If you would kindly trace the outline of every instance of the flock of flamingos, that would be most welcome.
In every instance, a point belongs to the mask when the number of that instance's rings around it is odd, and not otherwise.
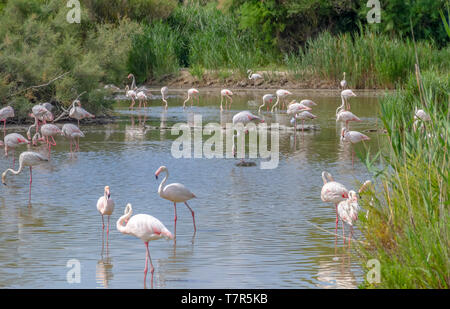
[[[58,135],[64,136],[70,140],[70,151],[73,156],[73,144],[75,152],[79,150],[79,138],[85,136],[79,127],[81,119],[96,117],[82,108],[81,103],[77,98],[73,103],[68,113],[70,118],[78,120],[78,126],[71,123],[64,124],[61,129],[54,124],[48,122],[54,120],[51,103],[44,103],[33,106],[30,116],[36,121],[28,128],[27,138],[17,133],[6,134],[6,124],[7,118],[14,117],[14,109],[10,106],[5,107],[0,110],[0,121],[3,121],[4,143],[0,141],[0,145],[5,147],[5,157],[11,149],[13,158],[13,166],[2,173],[2,183],[6,186],[6,177],[8,173],[15,175],[20,174],[26,166],[30,169],[29,191],[29,201],[31,201],[32,167],[37,164],[50,159],[51,147],[57,144],[53,138]],[[149,263],[152,276],[152,286],[154,268],[152,263],[148,246],[149,241],[163,238],[176,240],[177,203],[184,203],[191,212],[195,236],[196,228],[194,212],[187,202],[191,199],[196,197],[187,187],[179,183],[165,185],[169,175],[168,169],[162,165],[155,173],[156,179],[163,172],[165,176],[158,189],[158,195],[174,204],[174,235],[169,231],[160,220],[147,214],[139,214],[132,216],[132,204],[127,204],[123,215],[117,220],[116,227],[121,233],[133,235],[139,238],[146,244],[146,257],[144,273],[144,283],[148,270]],[[348,240],[349,245],[353,234],[352,226],[357,219],[359,207],[358,202],[358,196],[371,184],[370,180],[366,181],[357,192],[347,189],[344,185],[335,181],[329,172],[322,172],[323,186],[321,192],[322,201],[334,204],[336,213],[336,227],[335,234],[337,234],[339,218],[342,223],[343,234],[345,243],[344,221],[352,228]],[[317,118],[310,112],[316,103],[310,100],[294,101],[286,105],[282,98],[293,94],[286,90],[280,89],[274,94],[265,94],[262,98],[262,105],[258,108],[258,113],[265,107],[273,112],[277,110],[278,106],[289,115],[293,117],[291,122],[297,130],[297,120],[302,120],[302,130],[304,120]],[[370,139],[360,132],[349,130],[349,122],[361,120],[350,111],[349,98],[356,96],[347,86],[344,72],[344,78],[340,83],[342,104],[336,109],[336,121],[344,123],[340,136],[341,140],[353,144]],[[102,224],[103,232],[105,227],[104,216],[108,216],[106,236],[108,240],[110,218],[114,210],[114,202],[111,198],[110,189],[107,185],[104,189],[104,195],[98,199],[97,208],[102,217]],[[128,79],[132,78],[132,84],[125,88],[126,96],[131,99],[130,110],[135,106],[135,100],[139,100],[139,107],[145,107],[147,99],[151,94],[144,88],[137,88],[133,74],[129,74]],[[30,144],[35,145],[39,142],[45,142],[48,147],[48,156],[32,151],[22,152],[19,157],[19,170],[13,170],[15,164],[14,149],[23,144]],[[248,111],[242,111],[233,116],[233,124],[241,123],[246,124],[252,121],[264,121],[260,118]],[[227,89],[221,89],[221,96],[220,109],[223,110],[225,101],[225,109],[231,109],[233,92]],[[192,106],[199,93],[198,89],[192,88],[187,91],[187,97],[183,104],[183,109],[190,100]],[[164,108],[168,108],[167,96],[169,88],[163,87],[161,91]],[[259,74],[253,73],[249,70],[249,79],[254,81],[263,77]],[[417,117],[423,118],[416,112]]]

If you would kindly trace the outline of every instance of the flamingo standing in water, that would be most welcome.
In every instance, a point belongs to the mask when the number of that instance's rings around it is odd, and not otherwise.
[[[335,204],[336,216],[336,227],[335,232],[337,235],[338,221],[338,203],[348,198],[348,191],[342,183],[335,182],[333,178],[330,173],[323,171],[322,176],[323,182],[324,184],[321,190],[321,197],[322,201],[331,203]]]
[[[309,120],[316,119],[317,117],[317,116],[313,114],[308,111],[304,111],[299,113],[294,116],[295,125],[295,129],[296,127],[297,120],[301,120],[302,122],[302,134],[304,130],[304,122],[305,120]]]
[[[193,88],[192,88],[188,90],[187,94],[188,94],[187,98],[183,103],[183,108],[185,108],[185,104],[190,100],[192,99],[191,106],[192,108],[194,101],[194,97],[197,96],[199,102],[199,95],[198,97],[199,91],[197,89]]]
[[[227,103],[229,99],[230,105],[229,107],[231,108],[233,92],[227,89],[222,89],[221,92],[221,103],[220,107],[221,111],[223,110],[222,103],[225,96],[225,109],[227,109]]]
[[[40,121],[45,124],[48,121],[52,121],[53,119],[53,114],[43,105],[45,104],[37,104],[32,107],[32,112],[30,116],[35,119],[35,128],[37,133],[39,130],[39,121]],[[29,140],[32,137],[28,136]]]
[[[64,135],[60,128],[53,124],[43,124],[45,125],[41,126],[41,130],[42,138],[45,138],[48,148],[49,154],[48,152],[49,159],[51,155],[51,148],[52,146],[56,146],[56,143],[54,139],[54,136],[59,135]],[[51,137],[52,141],[51,143],[49,137]]]
[[[148,262],[150,263],[151,281],[151,286],[153,289],[153,276],[154,270],[148,246],[149,241],[156,240],[161,238],[174,239],[172,234],[164,225],[161,221],[154,217],[146,214],[138,214],[131,217],[132,213],[132,206],[129,202],[124,210],[124,215],[119,218],[116,224],[117,230],[122,233],[132,235],[142,240],[146,247],[146,256],[144,272],[144,287],[148,270]]]
[[[301,100],[300,103],[301,104],[308,107],[313,108],[311,107],[318,106],[316,105],[318,104],[313,101],[309,99],[303,99],[305,100]]]
[[[349,142],[353,144],[363,141],[369,140],[371,139],[367,136],[357,131],[350,131],[346,128],[342,128],[341,133],[341,141],[345,142]],[[352,168],[354,164],[354,148],[352,151]]]
[[[104,195],[99,198],[97,202],[97,209],[101,215],[102,217],[102,230],[104,233],[104,226],[105,228],[104,220],[104,216],[107,215],[108,216],[107,233],[107,244],[108,242],[109,229],[110,217],[114,210],[115,203],[114,202],[110,197],[110,190],[109,186],[105,186],[104,191]]]
[[[285,97],[289,95],[292,95],[292,93],[288,91],[283,89],[280,89],[276,91],[277,100],[275,104],[272,107],[271,111],[273,112],[274,110],[277,106],[278,105],[281,98]],[[285,103],[283,102],[282,102],[282,107],[283,111],[285,107]]]
[[[88,112],[83,108],[82,109],[80,100],[76,99],[78,100],[74,100],[72,104],[72,107],[69,112],[69,117],[72,118],[76,119],[78,124],[78,128],[80,125],[80,120],[87,118],[95,118],[95,115],[92,114]]]
[[[10,172],[15,175],[20,174],[25,166],[29,166],[30,170],[29,194],[29,203],[31,200],[31,196],[32,174],[32,166],[36,165],[40,163],[48,160],[46,157],[38,153],[34,152],[22,152],[19,157],[19,169],[16,171],[10,168],[6,170],[2,173],[2,182],[5,186],[6,184],[6,177],[8,172]]]
[[[347,73],[343,72],[343,80],[340,81],[341,90],[342,89],[346,89],[347,87],[347,81],[345,79],[346,74]]]
[[[125,90],[126,96],[127,98],[131,98],[132,102],[130,106],[129,107],[130,110],[132,110],[135,104],[135,99],[137,95],[136,90],[134,89],[130,89],[128,85],[126,85]]]
[[[337,209],[338,215],[341,220],[342,224],[344,243],[345,245],[345,239],[344,222],[350,225],[351,229],[348,244],[350,245],[351,238],[353,234],[353,226],[354,222],[356,222],[358,218],[358,214],[360,207],[358,203],[358,199],[355,191],[351,190],[348,192],[349,196],[346,200],[342,201],[338,204]]]
[[[146,103],[148,99],[148,97],[144,91],[139,91],[136,95],[137,100],[138,98],[139,104],[139,108],[143,107],[142,106],[142,102],[143,104],[145,109],[146,105]]]
[[[296,131],[297,127],[297,121],[296,115],[301,112],[305,111],[309,111],[312,110],[311,108],[307,106],[302,103],[299,103],[294,100],[288,105],[287,112],[288,115],[292,115],[294,116],[293,121],[294,119],[294,128]],[[302,133],[303,131],[303,125],[302,127]]]
[[[75,125],[70,123],[68,123],[63,125],[62,130],[61,130],[64,136],[68,138],[70,141],[70,151],[72,156],[72,145],[75,141],[75,151],[79,151],[79,144],[75,139],[75,138],[79,139],[79,137],[85,137],[84,133]]]
[[[258,112],[259,114],[260,112],[262,107],[264,107],[267,103],[267,113],[269,110],[269,104],[273,104],[272,103],[275,97],[273,94],[265,94],[262,98],[263,104],[259,107]]]
[[[30,143],[25,137],[20,134],[16,133],[11,133],[7,135],[6,135],[4,139],[5,155],[6,156],[8,156],[8,149],[10,148],[12,149],[13,163],[12,167],[14,168],[15,164],[15,148],[23,144],[28,144]]]
[[[247,73],[249,74],[248,77],[249,80],[253,80],[254,87],[256,87],[256,83],[255,85],[257,79],[262,79],[263,77],[263,76],[257,73],[253,73],[252,70],[248,70]]]
[[[0,121],[3,121],[4,125],[3,128],[3,132],[5,136],[6,133],[6,124],[7,118],[11,118],[14,117],[14,111],[13,107],[9,106],[3,107],[5,108],[0,109]]]
[[[255,115],[248,111],[241,111],[233,116],[232,121],[234,126],[240,123],[241,124],[246,125],[251,122],[255,120],[260,122],[263,123],[264,121],[263,119]],[[244,163],[245,153],[245,135],[242,135],[242,153],[244,157],[242,158],[241,163]],[[232,147],[233,155],[235,158],[237,153],[234,141],[234,137],[239,137],[240,135],[239,129],[237,135],[233,135],[233,145]],[[245,134],[249,133],[246,129]]]
[[[161,88],[162,100],[165,104],[165,109],[169,108],[168,107],[168,103],[166,97],[167,99],[168,92],[169,90],[167,86],[165,86]]]
[[[348,103],[348,99],[351,97],[356,96],[356,95],[352,90],[348,89],[341,91],[341,97],[345,102],[346,107],[345,109],[349,111],[350,109],[350,104]]]
[[[166,176],[160,184],[158,189],[158,193],[161,197],[174,203],[174,214],[175,212],[174,221],[174,234],[176,239],[176,226],[177,218],[176,203],[180,203],[183,202],[187,206],[191,213],[193,221],[194,229],[194,236],[196,232],[196,228],[194,212],[191,207],[186,202],[191,199],[197,197],[193,193],[182,184],[180,183],[174,183],[164,186],[169,176],[168,170],[165,166],[161,166],[155,173],[156,180],[161,172],[165,172]]]

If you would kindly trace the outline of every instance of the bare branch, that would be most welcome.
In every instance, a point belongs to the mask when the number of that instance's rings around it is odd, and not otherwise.
[[[8,96],[6,97],[9,98],[15,96],[24,92],[30,89],[34,89],[44,87],[49,85],[55,81],[63,77],[69,73],[71,73],[68,71],[54,78],[46,83],[41,85],[33,86],[23,89],[22,90]]]

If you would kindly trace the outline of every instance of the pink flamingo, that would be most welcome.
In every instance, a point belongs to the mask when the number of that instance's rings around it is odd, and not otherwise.
[[[87,118],[95,118],[95,115],[92,114],[88,112],[83,108],[82,109],[80,100],[77,99],[73,101],[72,106],[72,107],[69,112],[69,117],[72,118],[76,119],[78,123],[78,128],[80,125],[80,120]]]
[[[7,118],[11,118],[14,117],[14,111],[13,107],[9,106],[3,107],[5,108],[0,109],[0,121],[3,121],[4,123],[3,130],[4,136],[6,133],[6,124]]]
[[[128,85],[126,85],[125,89],[126,97],[130,97],[132,101],[131,105],[128,108],[132,110],[135,104],[135,99],[137,94],[135,90],[134,89],[130,89]]]
[[[36,132],[40,131],[39,130],[39,121],[40,121],[45,124],[48,121],[52,121],[53,119],[53,114],[46,108],[44,104],[37,104],[32,107],[32,113],[29,115],[34,118],[35,118]]]
[[[275,104],[272,107],[271,112],[273,112],[275,108],[276,108],[280,101],[280,99],[289,95],[292,95],[292,93],[288,91],[283,89],[280,89],[276,91],[277,100]],[[285,107],[285,103],[283,102],[282,102],[282,107],[283,111]]]
[[[191,213],[193,221],[194,229],[194,236],[196,232],[196,228],[194,212],[191,207],[186,202],[191,199],[197,197],[193,193],[182,184],[180,183],[174,183],[164,186],[169,176],[168,170],[165,166],[161,166],[155,173],[156,180],[161,172],[165,172],[166,176],[160,184],[158,189],[158,193],[161,197],[174,203],[174,211],[175,215],[174,220],[174,234],[176,239],[176,226],[177,218],[176,203],[180,203],[183,202],[187,206]]]
[[[165,102],[165,109],[169,108],[168,107],[167,97],[168,93],[169,90],[167,86],[165,86],[161,88],[162,100],[164,104]]]
[[[323,171],[322,176],[323,182],[324,184],[321,191],[321,197],[322,201],[331,203],[335,204],[336,212],[336,228],[335,232],[337,235],[338,221],[338,212],[337,207],[340,202],[348,198],[348,191],[342,183],[335,182],[333,178],[330,173]]]
[[[191,107],[193,106],[194,100],[194,96],[198,96],[197,97],[199,103],[199,95],[198,97],[199,91],[197,89],[193,88],[192,88],[190,89],[189,89],[187,93],[188,93],[187,99],[183,102],[183,108],[185,108],[185,104],[191,99],[192,99]]]
[[[311,108],[307,106],[302,103],[298,103],[295,100],[288,104],[287,113],[289,115],[294,115],[294,128],[296,131],[297,125],[297,120],[296,122],[297,117],[295,117],[296,115],[297,114],[304,111],[308,111],[312,110]],[[303,130],[303,125],[302,127],[302,132]]]
[[[107,242],[108,244],[109,227],[110,221],[110,217],[112,214],[114,210],[115,203],[114,202],[110,197],[110,190],[109,186],[105,186],[104,191],[104,195],[99,198],[97,202],[97,209],[101,215],[102,217],[102,230],[104,233],[104,226],[105,228],[104,220],[104,216],[107,215],[108,216],[107,233]]]
[[[223,110],[222,103],[225,96],[225,109],[227,109],[227,104],[228,100],[230,101],[230,105],[229,108],[231,108],[233,92],[227,89],[222,89],[221,92],[221,103],[220,107],[221,111]]]
[[[350,110],[350,104],[348,103],[348,99],[351,97],[356,96],[356,95],[352,90],[348,89],[341,91],[341,97],[345,102],[346,106],[346,110]]]
[[[64,135],[60,128],[53,124],[44,124],[41,128],[41,133],[43,138],[45,138],[48,148],[49,153],[48,155],[50,159],[51,152],[51,148],[52,146],[56,146],[56,143],[54,139],[54,136],[59,135]],[[53,138],[51,143],[49,137]]]
[[[15,164],[15,155],[14,157],[15,152],[15,148],[23,144],[29,144],[30,142],[25,137],[20,134],[16,133],[9,133],[11,134],[6,135],[4,139],[5,152],[5,156],[8,156],[8,149],[11,148],[13,153],[12,155],[13,157],[13,163],[12,167],[14,168]]]
[[[353,144],[363,141],[369,140],[371,139],[367,136],[357,131],[350,131],[346,128],[342,128],[341,133],[341,141],[345,142],[349,142]],[[352,151],[352,168],[354,164],[354,148]]]
[[[301,100],[300,103],[301,104],[308,107],[313,108],[311,107],[318,106],[316,105],[318,104],[313,101],[309,99],[303,99],[305,100]]]
[[[146,103],[148,99],[148,97],[144,91],[139,91],[136,95],[137,100],[138,98],[139,104],[139,108],[141,108],[143,102],[144,108],[146,107]]]
[[[348,122],[351,121],[361,121],[358,117],[351,112],[347,110],[345,110],[345,102],[343,97],[341,97],[342,102],[341,106],[338,107],[336,111],[336,122],[340,121],[341,122],[345,122],[345,126],[348,130]]]
[[[148,246],[149,241],[156,240],[161,238],[174,239],[172,234],[164,225],[161,221],[154,217],[146,214],[138,214],[131,217],[132,213],[132,207],[130,203],[128,203],[124,211],[124,215],[119,218],[116,224],[117,230],[122,233],[132,235],[142,240],[146,247],[146,256],[144,272],[144,287],[148,270],[148,261],[150,262],[151,282],[151,286],[153,289],[153,276],[154,270]]]
[[[271,104],[275,97],[273,94],[265,94],[262,98],[263,104],[259,107],[258,112],[259,113],[260,113],[262,106],[263,108],[266,104],[267,102],[267,113],[269,110],[269,104]]]
[[[305,120],[316,119],[317,117],[317,116],[313,114],[308,111],[304,111],[295,115],[295,129],[296,127],[297,120],[301,120],[302,122],[302,132],[303,134],[304,126],[304,122]]]
[[[358,199],[355,191],[351,190],[348,192],[349,196],[346,200],[342,201],[338,204],[337,209],[338,215],[341,220],[342,224],[344,243],[345,245],[345,239],[344,222],[350,225],[351,230],[350,232],[348,244],[350,245],[351,238],[353,234],[353,226],[354,222],[356,222],[358,218],[358,214],[360,207],[358,203]]]
[[[62,134],[70,140],[70,151],[72,156],[72,145],[74,141],[75,143],[75,151],[79,151],[79,143],[74,138],[85,137],[84,133],[75,125],[70,123],[68,123],[63,125],[62,130]]]
[[[263,119],[255,115],[248,111],[241,111],[233,116],[232,121],[234,126],[240,123],[244,125],[244,126],[251,122],[255,120],[260,122],[263,123],[264,121]],[[237,135],[234,135],[233,140],[233,156],[237,157],[236,156],[236,149],[234,141],[234,137],[239,137],[240,135],[239,129]],[[245,143],[245,135],[242,135],[243,140],[242,141],[242,153],[245,158],[245,149],[244,151]],[[244,161],[244,158],[242,158],[241,163],[245,162]],[[249,133],[246,129],[245,134]]]
[[[19,157],[19,169],[16,171],[10,168],[6,170],[2,173],[2,182],[5,186],[6,184],[6,177],[8,172],[10,172],[15,175],[20,174],[25,166],[29,166],[30,170],[29,194],[29,203],[31,200],[31,196],[32,174],[32,166],[33,166],[45,161],[48,161],[48,159],[40,154],[35,152],[22,152]]]

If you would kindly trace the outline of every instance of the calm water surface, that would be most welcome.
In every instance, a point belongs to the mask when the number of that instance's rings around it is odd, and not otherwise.
[[[169,98],[169,111],[163,114],[157,91],[146,111],[128,111],[126,101],[117,103],[118,121],[107,125],[80,125],[87,136],[80,141],[80,151],[74,159],[69,154],[69,142],[62,137],[57,137],[50,162],[33,168],[32,207],[28,207],[28,169],[18,176],[8,176],[8,186],[1,187],[0,200],[0,288],[142,288],[145,247],[140,239],[118,232],[115,226],[127,203],[132,203],[134,214],[144,213],[156,216],[173,232],[173,204],[159,197],[157,191],[160,180],[155,180],[154,173],[160,165],[166,165],[171,173],[168,182],[182,182],[198,197],[189,203],[196,213],[197,232],[194,238],[191,214],[183,204],[178,205],[177,242],[161,240],[150,242],[149,248],[155,269],[154,288],[357,288],[364,275],[352,250],[335,243],[334,231],[335,221],[334,206],[321,202],[320,191],[322,186],[321,171],[326,170],[350,189],[370,176],[357,157],[353,169],[351,162],[351,148],[339,142],[340,124],[335,123],[335,112],[341,98],[316,92],[306,95],[293,95],[296,99],[310,98],[319,104],[311,111],[320,117],[313,122],[318,130],[294,133],[285,129],[280,132],[280,160],[277,168],[265,170],[259,168],[259,159],[251,159],[258,164],[254,167],[236,167],[237,159],[175,159],[170,152],[174,137],[169,130],[160,130],[161,126],[171,127],[175,123],[192,121],[194,114],[202,114],[203,124],[230,119],[236,112],[246,109],[256,112],[263,92],[236,93],[231,113],[220,113],[218,90],[213,95],[202,95],[199,105],[185,111],[181,108],[184,92],[175,92]],[[352,111],[362,119],[361,123],[351,124],[351,128],[362,132],[379,127],[377,97],[361,95],[351,101]],[[96,210],[96,202],[108,184],[117,207],[111,218],[111,228],[108,247],[102,243],[101,217]],[[375,152],[381,147],[384,137],[377,133],[366,133],[372,141],[355,147],[357,153]],[[68,272],[67,261],[77,259],[81,266],[81,283],[68,284],[66,277]],[[268,123],[275,122],[289,126],[289,118],[279,114],[273,115],[262,113]],[[0,166],[2,171],[10,166],[11,160],[1,155]],[[11,128],[7,131],[25,134],[26,128]],[[45,153],[45,147],[33,147],[34,151]],[[17,148],[16,158],[26,147]]]

